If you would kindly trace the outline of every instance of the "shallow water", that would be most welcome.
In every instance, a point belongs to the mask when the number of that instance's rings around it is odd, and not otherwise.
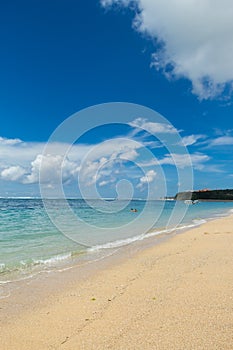
[[[48,271],[59,266],[64,262],[71,261],[87,251],[94,252],[116,247],[131,243],[149,236],[169,232],[173,227],[183,228],[200,224],[207,219],[225,215],[233,208],[233,203],[227,202],[201,202],[196,205],[187,205],[183,202],[167,201],[152,201],[146,202],[141,200],[125,201],[102,201],[92,200],[87,203],[83,200],[77,199],[67,200],[74,216],[71,221],[65,201],[58,200],[49,200],[49,207],[50,215],[56,223],[62,223],[61,227],[66,228],[67,237],[55,227],[48,216],[41,199],[1,198],[0,203],[0,284],[3,285],[12,280],[27,278],[34,273],[38,273],[44,270]],[[136,208],[138,212],[132,212],[130,208]]]

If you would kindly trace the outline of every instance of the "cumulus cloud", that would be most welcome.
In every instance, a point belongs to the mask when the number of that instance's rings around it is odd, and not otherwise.
[[[123,138],[115,138],[108,140],[96,145],[97,146],[90,147],[90,150],[88,154],[88,159],[92,161],[98,160],[102,158],[102,157],[106,157],[108,159],[114,159],[118,158],[125,159],[132,160],[136,158],[138,154],[137,155],[137,150],[141,148],[144,145],[141,143],[136,141],[129,138],[125,138],[121,137]]]
[[[66,183],[73,180],[77,180],[81,165],[83,160],[87,156],[86,162],[84,162],[81,179],[88,185],[95,183],[103,177],[109,176],[114,169],[113,163],[117,161],[121,163],[134,160],[139,156],[137,151],[143,144],[126,138],[115,138],[97,145],[92,145],[74,144],[73,146],[62,143],[53,143],[48,145],[46,154],[42,154],[46,143],[27,143],[17,139],[12,139],[0,138],[0,179],[7,181],[17,182],[25,184],[35,184],[40,182],[47,184],[54,184],[61,180]],[[69,149],[68,154],[65,153]]]
[[[83,182],[88,186],[90,186],[97,183],[97,182],[101,177],[104,173],[102,168],[105,166],[105,172],[106,170],[106,166],[110,167],[109,166],[109,164],[107,158],[103,157],[101,159],[94,161],[88,160],[86,161],[84,167],[82,164],[81,169],[81,171],[79,175],[79,179]]]
[[[219,137],[215,139],[210,141],[209,145],[210,147],[213,146],[218,146],[233,145],[233,137],[231,136],[222,136],[220,137]]]
[[[10,167],[3,169],[0,173],[0,178],[7,181],[16,181],[21,182],[23,179],[24,175],[25,175],[26,171],[25,169],[19,166],[10,166]]]
[[[186,146],[190,146],[194,144],[200,139],[202,139],[206,137],[205,135],[188,135],[190,136],[186,136],[182,138],[182,145]]]
[[[59,155],[55,156],[38,154],[36,157],[26,169],[20,166],[10,166],[5,168],[0,172],[0,176],[2,180],[22,183],[23,184],[34,184],[39,182],[47,184],[54,184],[60,181],[65,182],[72,178],[76,178],[79,170],[79,166],[75,163]]]
[[[210,160],[211,158],[207,155],[199,153],[195,153],[193,154],[166,154],[165,157],[159,160],[159,164],[164,165],[162,164],[169,165],[173,165],[180,168],[184,168],[189,166],[193,166],[196,169],[200,170],[204,167],[204,163]]]
[[[71,161],[66,157],[59,155],[51,155],[38,155],[35,160],[31,162],[31,170],[30,174],[28,174],[24,180],[24,183],[39,183],[37,182],[52,184],[56,183],[60,181],[65,182],[72,178],[76,178],[79,170],[79,167],[77,163]]]
[[[149,183],[153,182],[157,174],[154,170],[150,170],[146,172],[146,174],[139,179],[139,182],[137,186],[139,188],[143,188],[143,186]]]
[[[86,186],[91,186],[95,184],[99,181],[99,184],[106,180],[102,177],[109,177],[115,173],[116,167],[124,163],[131,162],[135,160],[139,155],[138,151],[143,145],[136,141],[130,139],[124,138],[115,138],[96,145],[89,151],[86,158],[84,158],[81,164],[81,169],[79,173],[79,178],[82,183],[85,182]]]
[[[97,184],[101,187],[106,186],[110,184],[112,184],[116,182],[116,179],[114,178],[109,178],[106,180],[104,180],[98,183],[100,184]]]
[[[158,43],[156,51],[152,56],[152,66],[166,75],[168,79],[185,77],[190,80],[192,84],[192,92],[197,95],[200,99],[212,99],[218,97],[224,93],[229,96],[232,92],[233,88],[233,44],[232,40],[233,24],[233,4],[232,0],[195,0],[191,1],[175,0],[101,0],[102,6],[107,7],[114,5],[121,6],[132,6],[135,12],[135,16],[133,26],[138,32],[143,33],[150,37]]]
[[[99,185],[100,187],[105,186],[108,184],[109,184],[109,182],[105,180],[104,180],[100,182]]]
[[[49,149],[52,154],[43,154],[43,150],[47,143],[39,143],[35,142],[29,143],[24,142],[18,139],[8,139],[0,137],[0,179],[7,181],[17,182],[25,184],[34,184],[39,182],[39,175],[41,182],[49,184],[50,183],[54,184],[58,181],[60,173],[62,174],[61,178],[63,182],[77,178],[80,163],[83,155],[87,153],[90,148],[90,145],[75,145],[72,147],[68,157],[65,155],[67,148],[71,146],[63,143],[56,143],[50,144]]]
[[[178,132],[178,130],[168,123],[164,123],[152,122],[147,121],[147,119],[139,117],[129,123],[130,126],[136,128],[141,128],[153,134],[174,134]]]
[[[66,151],[71,145],[56,143],[50,145],[47,152],[43,153],[45,143],[32,143],[28,144],[22,141],[17,143],[9,142],[5,139],[3,144],[0,143],[0,179],[6,181],[17,182],[23,184],[38,184],[39,182],[49,187],[58,184],[59,180],[66,184],[80,180],[79,184],[87,188],[91,188],[97,184],[101,187],[113,184],[123,178],[126,179],[131,178],[135,181],[139,179],[138,188],[143,190],[145,184],[154,181],[156,174],[156,166],[161,165],[171,165],[183,168],[190,165],[190,159],[188,155],[176,154],[166,154],[162,156],[157,161],[155,157],[150,159],[143,158],[142,154],[143,144],[131,139],[123,138],[115,138],[96,145],[73,145],[66,155]],[[150,123],[142,119],[138,119],[132,124],[137,125],[146,125],[146,128],[155,131],[159,130],[163,133],[173,133],[177,131],[169,126],[157,123]],[[201,170],[205,162],[209,160],[209,156],[199,153],[195,153],[191,155],[192,163],[195,168]],[[141,164],[145,167],[150,167],[144,176],[140,177],[138,168]],[[186,144],[191,144],[199,137],[196,135],[191,135],[186,140]],[[218,145],[224,140],[219,137],[222,141],[218,140]]]
[[[13,146],[22,142],[23,141],[17,138],[15,139],[10,139],[2,137],[0,137],[0,145],[8,145]]]
[[[138,154],[135,149],[129,149],[131,150],[125,151],[126,152],[120,154],[119,157],[121,159],[132,161],[138,157]]]

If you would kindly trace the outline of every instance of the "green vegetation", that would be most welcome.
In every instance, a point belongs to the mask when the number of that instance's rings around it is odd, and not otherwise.
[[[206,190],[194,191],[180,192],[176,194],[175,199],[178,200],[190,200],[188,199],[195,200],[233,200],[233,189],[226,189],[222,190]]]

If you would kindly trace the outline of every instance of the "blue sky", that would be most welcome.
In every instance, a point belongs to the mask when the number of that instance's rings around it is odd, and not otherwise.
[[[0,68],[0,114],[1,118],[0,147],[0,196],[31,196],[38,194],[38,177],[35,173],[35,166],[46,142],[56,127],[69,116],[84,108],[97,104],[118,101],[140,104],[159,112],[179,131],[186,144],[194,162],[195,188],[232,188],[233,173],[232,150],[233,146],[232,99],[233,64],[232,23],[233,6],[230,0],[221,1],[212,6],[210,0],[195,1],[188,5],[181,1],[169,3],[173,10],[168,12],[166,1],[90,0],[86,1],[42,0],[26,1],[6,1],[1,5],[0,22],[0,41],[1,45]],[[89,150],[90,145],[97,144],[105,139],[133,135],[132,127],[108,127],[99,133],[91,132],[84,137],[81,143]],[[114,185],[123,177],[133,173],[132,164],[123,164],[120,177],[112,176],[107,170],[102,177],[100,189],[107,198],[115,195]],[[167,174],[168,194],[173,194],[176,190],[172,166],[167,159],[166,153],[157,148],[153,150]],[[134,173],[135,197],[144,197],[146,189],[139,184],[145,180],[156,181],[157,169],[152,167],[147,169],[149,176]],[[67,186],[67,193],[74,193],[75,185],[75,176],[78,174],[80,163],[69,167]],[[137,137],[145,144],[152,137],[138,134]]]

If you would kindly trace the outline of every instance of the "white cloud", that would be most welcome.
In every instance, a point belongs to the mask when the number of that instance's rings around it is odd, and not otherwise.
[[[104,180],[98,183],[100,184],[97,184],[101,187],[111,184],[115,183],[116,181],[116,179],[114,178],[109,178],[106,180]]]
[[[75,163],[59,155],[56,156],[39,154],[31,163],[29,167],[25,168],[17,165],[15,166],[10,166],[5,168],[0,172],[0,176],[2,180],[15,182],[16,181],[23,184],[32,184],[40,182],[42,183],[51,184],[57,183],[61,179],[62,182],[67,181],[73,178],[76,178],[79,170],[79,166]]]
[[[69,159],[65,154],[70,145],[62,143],[54,143],[49,145],[49,150],[52,154],[42,155],[46,143],[39,143],[35,142],[29,143],[24,142],[18,139],[8,139],[0,137],[0,178],[3,180],[17,182],[25,184],[29,184],[38,183],[41,164],[43,164],[40,175],[41,182],[50,183],[56,183],[59,177],[59,173],[62,169],[62,181],[67,181],[76,178],[82,157],[89,151],[90,147],[89,145],[73,145],[69,153]]]
[[[25,176],[26,170],[19,166],[12,166],[7,168],[6,168],[1,171],[0,174],[1,179],[8,181],[22,181],[24,174]]]
[[[193,145],[194,144],[200,139],[206,138],[205,137],[205,135],[188,135],[190,136],[186,136],[182,138],[182,145],[187,146]]]
[[[87,156],[87,161],[84,165],[84,169],[82,173],[81,179],[88,185],[95,183],[102,177],[110,175],[113,170],[113,165],[114,161],[122,162],[127,161],[132,161],[138,157],[137,149],[141,148],[142,144],[136,141],[125,138],[120,138],[112,139],[96,145],[88,145],[76,144],[72,146],[62,143],[55,143],[49,144],[46,154],[42,154],[46,143],[27,143],[17,139],[10,139],[0,138],[0,178],[3,180],[17,182],[25,184],[34,184],[39,182],[39,175],[41,183],[53,184],[60,180],[60,172],[62,171],[61,178],[63,182],[69,182],[77,178],[82,160]],[[68,155],[65,153],[69,149]]]
[[[71,161],[66,157],[59,155],[41,155],[41,154],[36,157],[34,161],[31,162],[31,166],[30,173],[23,180],[24,183],[39,183],[37,182],[52,184],[56,183],[61,180],[63,182],[67,181],[73,178],[77,177],[78,171],[79,171],[79,167],[77,163]]]
[[[132,161],[138,157],[138,153],[134,150],[136,149],[130,149],[132,150],[125,151],[125,152],[120,154],[119,157],[121,159]]]
[[[231,136],[222,136],[217,138],[213,140],[211,140],[211,143],[210,141],[209,146],[220,146],[229,145],[233,145],[233,137]]]
[[[102,168],[105,167],[104,171],[105,169],[111,165],[108,162],[107,158],[103,157],[101,159],[93,161],[89,160],[85,161],[85,163],[81,165],[81,170],[80,174],[79,179],[88,186],[90,186],[97,183],[97,182],[101,177],[104,173]]]
[[[152,66],[158,70],[162,70],[169,79],[173,77],[178,78],[184,77],[190,80],[192,84],[192,92],[197,95],[201,99],[210,99],[219,96],[227,89],[229,94],[233,91],[233,43],[232,39],[233,27],[233,4],[232,0],[191,0],[193,1],[182,0],[101,0],[102,6],[107,7],[112,5],[127,6],[134,6],[136,13],[133,26],[141,33],[144,33],[157,40],[161,46],[152,56]]]
[[[143,162],[138,162],[137,165],[141,167],[145,167],[158,166],[159,164],[159,160],[158,162],[157,158],[153,157],[155,158],[153,158],[146,160],[141,161]]]
[[[101,143],[94,146],[83,160],[81,164],[81,170],[79,174],[79,178],[81,182],[88,186],[92,186],[98,182],[100,183],[106,180],[104,177],[108,177],[115,173],[116,168],[116,164],[122,164],[128,161],[134,161],[139,155],[137,150],[141,148],[143,145],[136,141],[130,139],[124,138],[115,138]]]
[[[0,137],[0,145],[8,145],[13,146],[22,142],[23,141],[17,138],[15,139],[10,139],[2,137]]]
[[[66,152],[70,145],[59,143],[50,144],[47,153],[43,154],[45,143],[8,142],[4,138],[4,143],[0,144],[0,180],[16,182],[23,184],[38,184],[40,182],[49,186],[53,186],[60,181],[64,183],[69,183],[73,181],[77,181],[78,177],[84,187],[90,187],[98,183],[100,187],[105,186],[119,180],[119,178],[138,178],[138,174],[132,163],[136,160],[137,166],[153,166],[165,164],[175,165],[179,167],[184,167],[188,165],[190,160],[187,155],[174,154],[165,156],[157,162],[155,158],[146,160],[141,155],[141,148],[144,144],[131,139],[123,138],[117,138],[94,145],[73,145],[67,155]],[[135,124],[139,125],[146,124],[147,128],[159,130],[170,133],[174,132],[173,128],[166,128],[166,126],[137,119]],[[204,163],[210,159],[207,155],[197,153],[190,156],[196,169],[201,169]],[[156,174],[154,170],[149,170],[139,181],[139,187],[146,183],[152,182]],[[194,140],[190,138],[189,143]]]
[[[158,161],[161,165],[165,164],[166,165],[173,165],[180,168],[184,168],[189,166],[193,166],[196,169],[200,170],[204,167],[203,163],[207,162],[211,158],[207,155],[198,153],[193,153],[195,154],[169,154],[165,155],[165,157]]]
[[[103,182],[102,180],[99,184],[100,187],[105,186],[108,184],[109,184],[109,182],[105,180]]]
[[[88,155],[88,159],[92,161],[98,160],[102,158],[102,157],[106,157],[108,159],[117,159],[115,158],[127,159],[127,155],[129,157],[128,160],[133,160],[138,155],[136,151],[136,150],[140,149],[143,145],[143,144],[131,139],[127,138],[114,138],[109,140],[108,140],[96,145],[97,146],[89,147],[90,151]]]
[[[146,119],[140,117],[129,123],[130,127],[141,128],[149,132],[150,133],[155,134],[159,133],[164,134],[174,134],[178,132],[176,128],[174,128],[171,124],[167,123],[148,122]]]
[[[134,1],[131,0],[101,0],[102,7],[103,5],[104,7],[113,5],[114,3],[118,5],[122,5],[127,6]]]
[[[143,188],[144,185],[149,183],[153,182],[157,174],[154,170],[149,170],[146,174],[139,179],[139,184],[136,186],[139,188]]]

